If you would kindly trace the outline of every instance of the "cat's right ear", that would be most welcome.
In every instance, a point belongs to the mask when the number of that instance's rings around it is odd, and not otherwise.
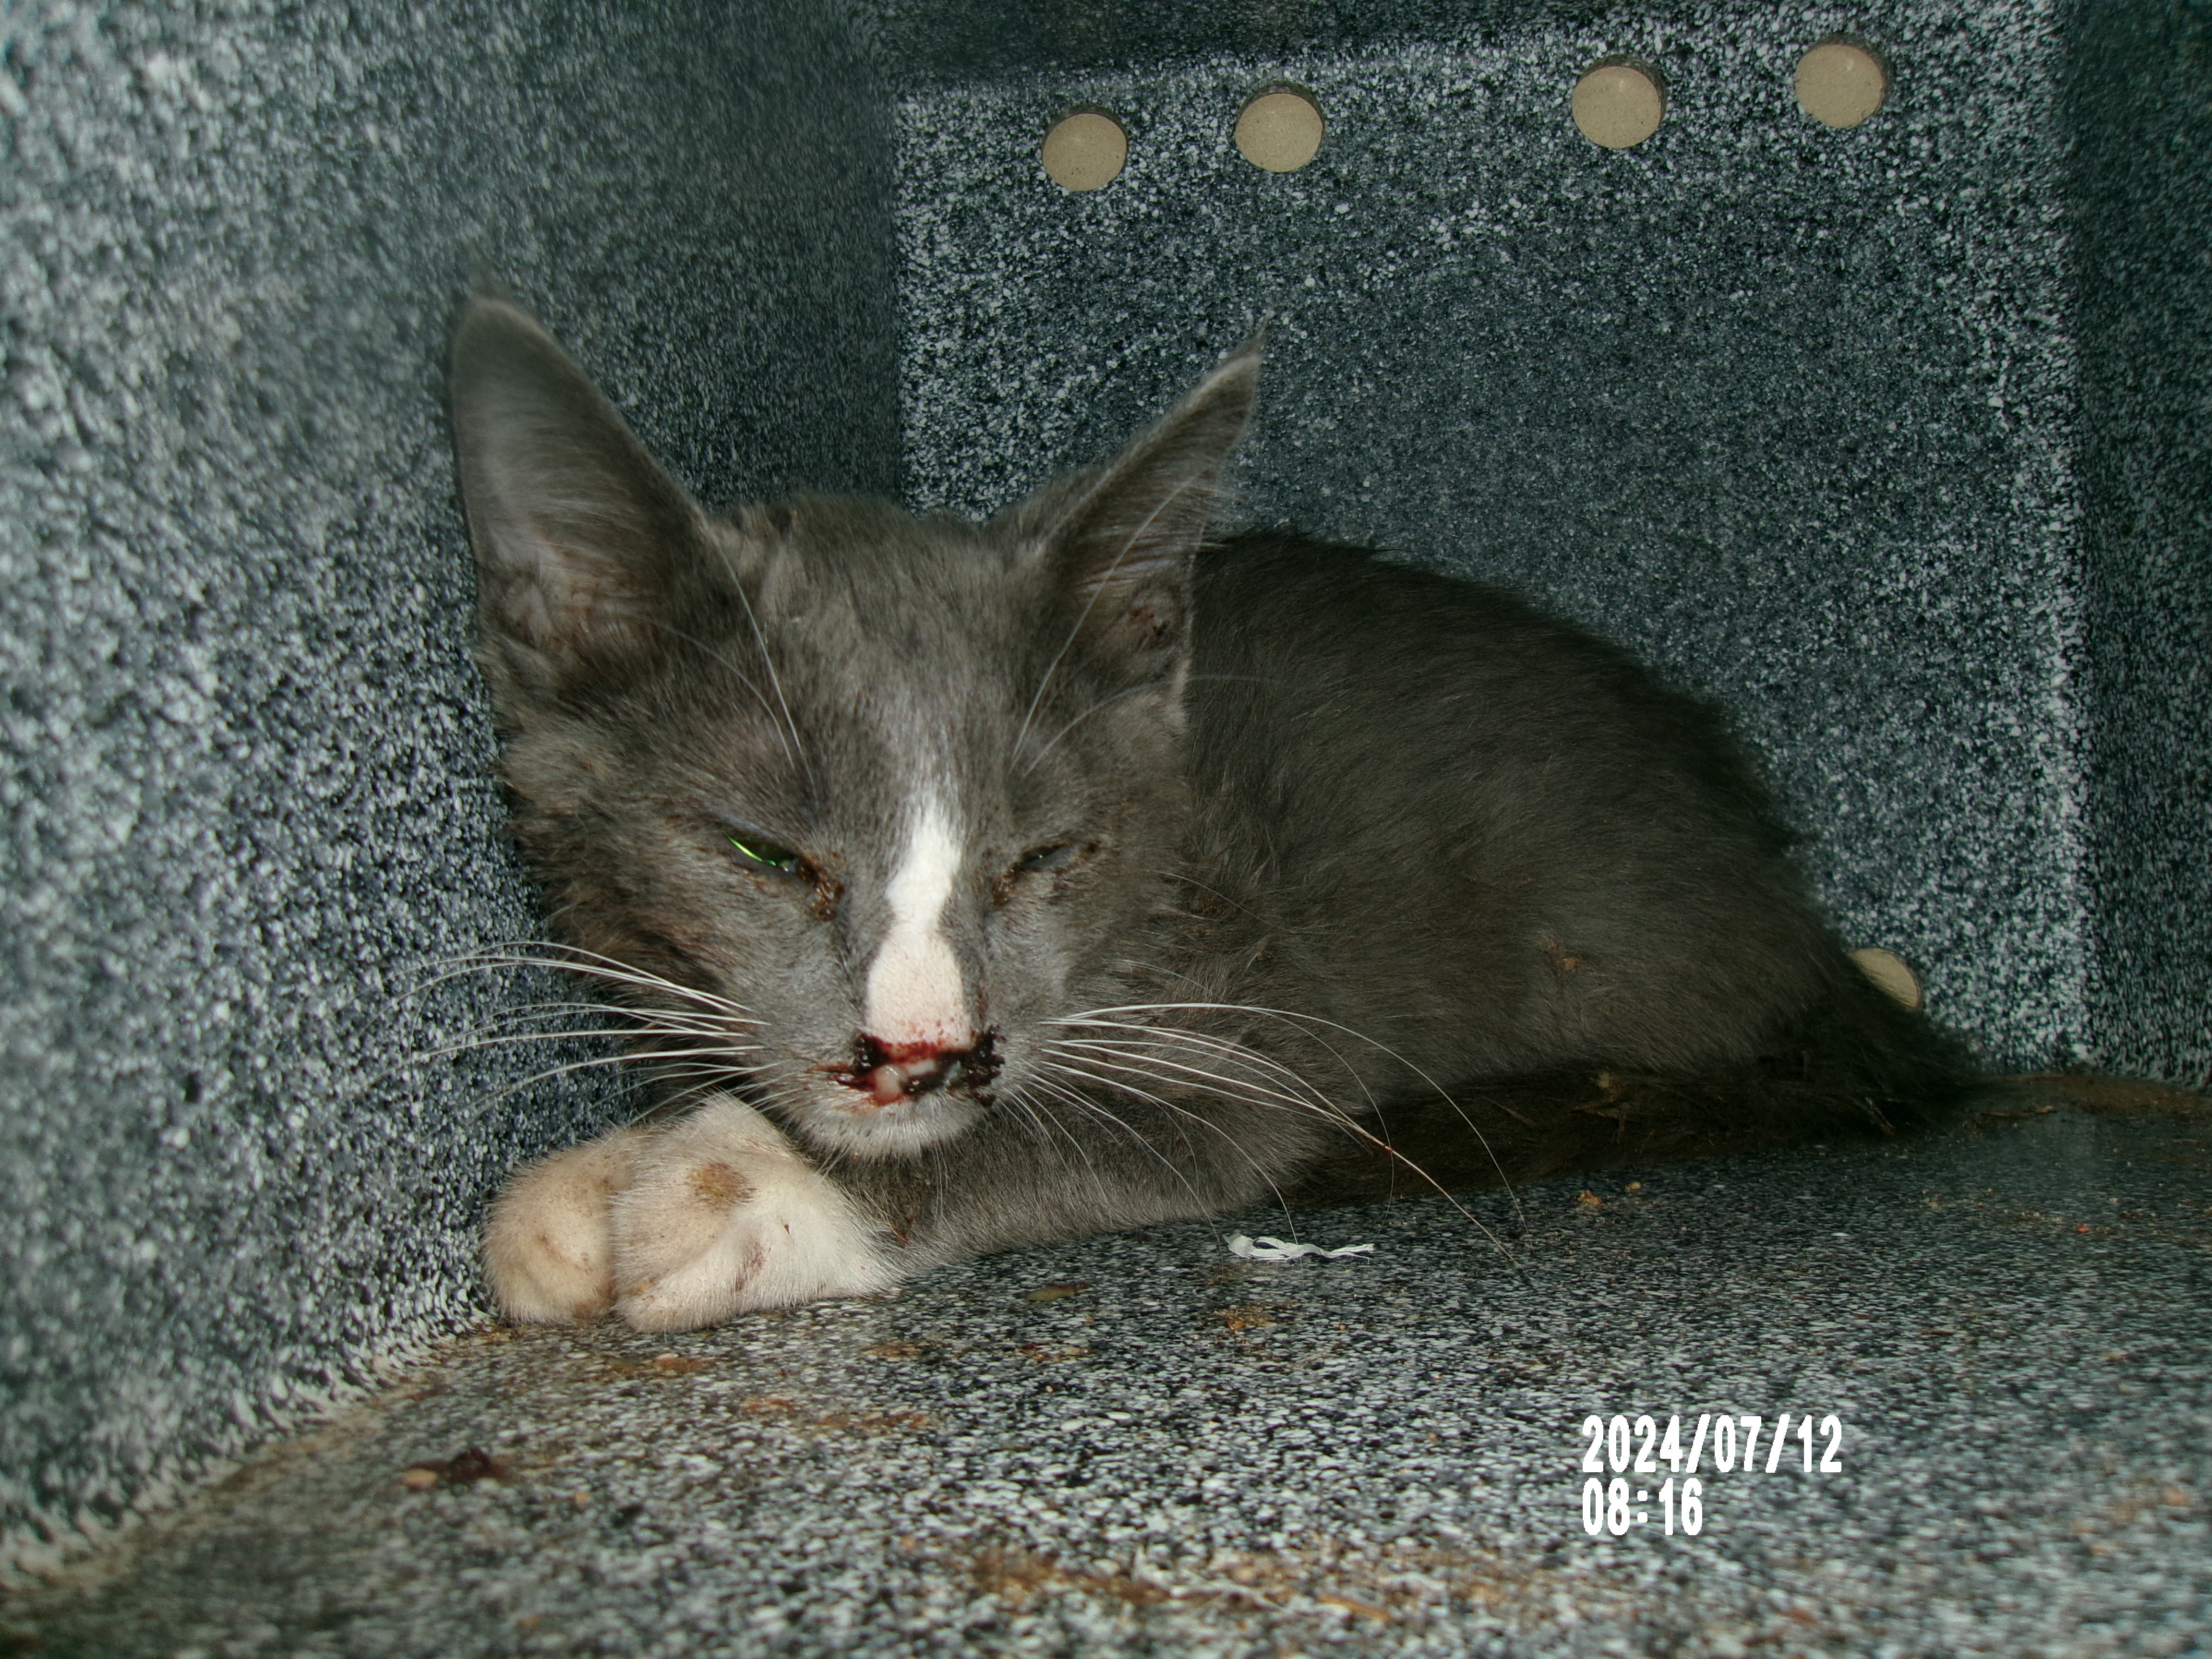
[[[1194,560],[1221,506],[1227,462],[1253,411],[1261,356],[1261,339],[1256,335],[1218,365],[1162,419],[1103,467],[1058,482],[1017,511],[1055,565],[1075,617],[1074,636],[1135,677],[1178,688],[1187,669]]]
[[[469,302],[454,335],[451,355],[451,407],[461,489],[478,570],[480,650],[504,720],[520,720],[533,703],[556,699],[584,681],[617,673],[650,652],[672,571],[701,535],[701,515],[684,489],[656,463],[588,378],[531,316],[505,299],[482,291]]]

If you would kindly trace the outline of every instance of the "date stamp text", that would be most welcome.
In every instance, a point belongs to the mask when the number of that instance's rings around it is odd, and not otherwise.
[[[1590,1415],[1582,1419],[1581,1515],[1585,1533],[1618,1536],[1656,1523],[1666,1535],[1698,1535],[1705,1528],[1710,1483],[1717,1476],[1801,1474],[1817,1477],[1842,1473],[1845,1429],[1838,1415],[1780,1412],[1771,1420],[1763,1415],[1701,1413],[1687,1430],[1682,1415],[1668,1415],[1662,1428],[1653,1415]]]

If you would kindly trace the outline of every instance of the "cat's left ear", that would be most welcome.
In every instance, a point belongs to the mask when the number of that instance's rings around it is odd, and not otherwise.
[[[1100,654],[1120,659],[1134,678],[1179,680],[1188,643],[1193,560],[1220,506],[1227,459],[1249,422],[1255,397],[1262,343],[1257,334],[1218,365],[1160,421],[1103,468],[1063,482],[1027,504],[1022,513],[1056,569],[1076,637]]]
[[[462,314],[452,346],[451,407],[459,468],[479,577],[479,653],[504,720],[519,724],[535,708],[606,675],[619,676],[652,654],[672,581],[696,558],[702,518],[682,488],[656,463],[585,374],[531,316],[495,293],[478,293]]]

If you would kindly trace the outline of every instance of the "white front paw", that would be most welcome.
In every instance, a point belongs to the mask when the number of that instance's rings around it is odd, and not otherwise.
[[[507,1318],[520,1322],[563,1322],[589,1319],[605,1311],[612,1298],[615,1261],[610,1213],[613,1198],[630,1180],[630,1160],[645,1132],[624,1129],[531,1165],[512,1179],[497,1197],[487,1222],[483,1245],[483,1263],[495,1296]]]
[[[611,1210],[616,1310],[641,1331],[684,1330],[714,1324],[738,1312],[884,1291],[899,1278],[897,1266],[840,1189],[814,1170],[760,1113],[729,1097],[714,1097],[678,1124],[653,1136],[637,1149]]]

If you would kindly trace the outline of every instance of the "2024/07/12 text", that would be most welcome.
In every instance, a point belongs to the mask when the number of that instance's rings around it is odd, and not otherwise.
[[[1763,1415],[1701,1413],[1685,1449],[1680,1414],[1669,1415],[1662,1435],[1653,1415],[1587,1416],[1580,1425],[1586,1443],[1580,1466],[1589,1475],[1581,1490],[1582,1518],[1587,1534],[1619,1535],[1659,1520],[1666,1534],[1698,1534],[1705,1525],[1705,1481],[1698,1474],[1709,1454],[1713,1474],[1793,1472],[1822,1475],[1840,1473],[1844,1429],[1838,1416],[1782,1412],[1769,1427]],[[1656,1489],[1631,1486],[1628,1474],[1660,1474],[1662,1463],[1669,1475]],[[1636,1507],[1656,1500],[1658,1511]]]

